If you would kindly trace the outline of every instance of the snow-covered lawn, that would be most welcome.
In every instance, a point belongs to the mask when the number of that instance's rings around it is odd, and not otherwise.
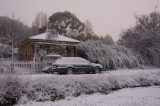
[[[151,87],[147,87],[131,88],[127,88],[113,92],[110,92],[112,93],[106,95],[100,94],[86,95],[82,95],[78,97],[73,98],[69,97],[63,100],[61,100],[54,102],[49,102],[51,101],[45,102],[31,102],[27,104],[23,105],[15,105],[18,106],[160,106],[160,87],[153,86]]]

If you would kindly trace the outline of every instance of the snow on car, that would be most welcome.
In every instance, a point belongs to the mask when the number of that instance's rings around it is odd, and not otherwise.
[[[52,65],[44,67],[42,70],[45,72],[52,73],[67,74],[82,73],[100,73],[102,69],[103,68],[101,64],[92,63],[85,59],[80,57],[62,57],[56,60],[56,61],[52,63]]]

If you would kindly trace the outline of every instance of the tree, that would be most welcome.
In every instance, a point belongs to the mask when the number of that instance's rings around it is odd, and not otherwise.
[[[4,16],[0,16],[0,40],[1,44],[3,41],[3,43],[11,45],[11,40],[14,40],[14,46],[18,44],[22,41],[24,41],[22,40],[26,38],[31,34],[30,32],[30,28],[28,26],[23,24],[23,23],[18,20],[14,20]]]
[[[136,16],[136,25],[132,28],[130,28],[122,33],[121,35],[121,39],[119,40],[119,44],[125,45],[127,47],[131,48],[137,52],[139,52],[142,56],[146,62],[148,64],[157,65],[155,66],[160,66],[160,12],[155,11],[153,12],[152,12],[148,15],[142,15]]]
[[[39,34],[39,28],[36,26],[32,25],[31,28],[31,36]]]
[[[84,35],[87,36],[93,36],[94,34],[93,27],[90,21],[88,20],[85,21],[85,26],[83,32]]]
[[[94,33],[92,24],[91,23],[89,20],[86,20],[84,23],[85,26],[84,27],[83,31],[82,31],[79,33],[73,33],[77,36],[73,36],[71,37],[77,39],[81,41],[94,40],[99,40],[99,37]],[[72,33],[72,35],[73,35],[73,34]]]
[[[47,25],[47,14],[43,12],[38,12],[36,16],[35,20],[33,24],[34,27],[38,27],[39,33],[44,33],[46,29]]]
[[[87,20],[86,19],[85,23],[81,22],[74,14],[67,11],[64,12],[58,12],[49,17],[49,22],[52,23],[53,23],[53,27],[57,32],[58,34],[62,34],[66,36],[71,37],[78,40],[82,41],[86,41],[90,39],[92,39],[96,40],[100,38],[95,34],[94,33],[92,24]]]
[[[84,29],[81,35],[79,35],[79,38],[81,38],[84,39],[83,41],[87,41],[87,40],[99,40],[99,37],[94,33],[94,31],[93,31],[93,27],[90,21],[88,20],[85,21],[85,26]],[[84,35],[82,36],[82,35]],[[84,38],[83,37],[84,36]],[[84,39],[85,38],[85,39]]]
[[[76,32],[81,32],[84,28],[84,23],[81,22],[74,14],[67,11],[63,12],[58,12],[49,17],[49,22],[53,23],[53,28],[60,34],[67,35],[66,32],[67,34],[67,30],[71,30],[73,33],[73,31]]]
[[[105,36],[100,38],[100,40],[104,43],[109,45],[113,45],[114,43],[113,39],[112,38],[108,33],[106,36],[105,34]]]

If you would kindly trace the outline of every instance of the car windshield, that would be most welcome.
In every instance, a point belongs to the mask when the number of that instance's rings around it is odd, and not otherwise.
[[[60,58],[53,63],[58,64],[78,64],[76,63],[80,64],[84,63],[82,64],[86,64],[91,63],[89,61],[83,58],[77,57],[62,57]]]

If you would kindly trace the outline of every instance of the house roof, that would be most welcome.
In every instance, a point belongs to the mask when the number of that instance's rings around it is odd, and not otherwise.
[[[29,38],[30,39],[43,40],[54,40],[62,42],[70,42],[79,43],[80,41],[74,39],[61,35],[54,35],[56,36],[49,39],[48,36],[48,34],[52,34],[48,32],[44,32],[46,33],[39,34]]]

